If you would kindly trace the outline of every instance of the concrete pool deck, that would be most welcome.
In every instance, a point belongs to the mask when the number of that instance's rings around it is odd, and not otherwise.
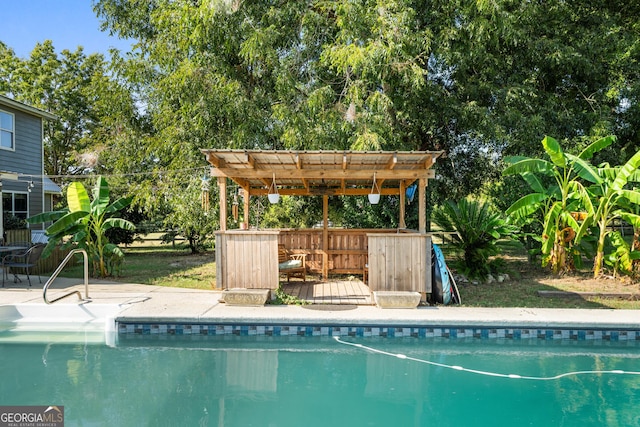
[[[589,309],[491,308],[480,308],[449,306],[420,307],[416,309],[383,309],[373,306],[339,305],[320,304],[301,306],[287,306],[269,305],[257,307],[229,306],[219,301],[222,296],[222,291],[199,290],[91,280],[89,287],[90,304],[116,304],[122,307],[115,321],[131,323],[154,323],[163,322],[241,324],[370,325],[407,326],[492,327],[604,329],[617,328],[640,330],[640,310]],[[33,287],[29,288],[24,282],[19,284],[7,283],[5,288],[0,288],[0,305],[13,304],[43,304],[42,288],[37,279],[32,277]],[[48,292],[49,299],[77,289],[84,295],[84,287],[79,279],[67,279],[59,278]],[[77,297],[71,296],[55,304],[78,304]]]

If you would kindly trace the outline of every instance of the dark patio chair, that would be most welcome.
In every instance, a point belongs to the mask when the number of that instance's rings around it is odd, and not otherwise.
[[[29,284],[31,287],[30,276],[31,268],[35,267],[43,252],[45,245],[43,244],[36,244],[20,252],[16,251],[2,258],[3,280],[2,285],[4,288],[5,277],[7,277],[11,269],[23,269],[27,276]],[[14,274],[14,283],[20,280],[15,272],[11,272]],[[39,282],[42,283],[40,276],[38,276]]]

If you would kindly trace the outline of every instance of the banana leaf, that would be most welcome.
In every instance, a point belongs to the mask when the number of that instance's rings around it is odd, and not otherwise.
[[[519,174],[526,172],[536,173],[541,173],[549,175],[553,174],[554,167],[552,163],[542,159],[525,159],[507,167],[503,172],[504,176]]]
[[[640,166],[640,151],[639,151],[622,166],[614,181],[611,185],[611,188],[615,190],[622,190],[627,183],[629,178],[633,175]]]
[[[541,204],[544,200],[548,199],[547,195],[543,193],[531,193],[531,194],[524,196],[512,204],[506,211],[506,215],[513,216],[518,219],[526,218],[535,212],[540,208]]]
[[[605,137],[600,139],[591,144],[582,151],[578,156],[580,159],[587,160],[592,158],[593,154],[607,147],[616,141],[616,137],[612,135]]]
[[[81,211],[86,212],[90,212],[91,206],[89,197],[83,185],[79,182],[72,182],[69,186],[67,190],[67,201],[70,212],[76,212]]]
[[[52,236],[65,231],[75,225],[78,220],[89,215],[89,212],[85,211],[72,211],[67,214],[46,229],[47,234]]]
[[[554,165],[561,168],[565,168],[567,165],[566,161],[567,159],[561,147],[558,142],[553,138],[546,135],[542,142],[543,147],[551,159]]]
[[[578,175],[585,180],[592,183],[598,184],[602,184],[602,178],[599,176],[597,168],[596,168],[584,160],[570,154],[566,154],[567,159],[571,161],[574,169]]]
[[[110,198],[110,193],[107,181],[101,175],[97,180],[97,181],[93,189],[93,200],[91,203],[91,212],[95,215],[99,216],[102,215],[109,204]]]
[[[109,218],[104,221],[103,226],[103,230],[107,230],[113,228],[120,228],[131,231],[135,230],[135,225],[129,221],[121,218]]]

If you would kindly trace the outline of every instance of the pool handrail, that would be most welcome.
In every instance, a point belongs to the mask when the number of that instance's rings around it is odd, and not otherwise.
[[[85,289],[85,300],[90,299],[88,289],[88,255],[85,249],[74,249],[68,253],[64,260],[60,264],[44,285],[43,290],[43,299],[46,304],[52,304],[74,294],[77,294],[79,300],[83,300],[81,293],[77,290],[73,291],[49,301],[46,295],[48,288],[57,277],[63,268],[71,258],[71,257],[77,253],[82,253],[84,261],[83,264],[83,273]]]

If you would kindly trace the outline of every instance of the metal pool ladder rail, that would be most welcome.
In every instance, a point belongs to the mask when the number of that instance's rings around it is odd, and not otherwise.
[[[48,288],[55,279],[63,268],[71,258],[71,257],[77,253],[82,253],[84,260],[83,271],[85,290],[85,300],[90,299],[88,291],[88,257],[87,252],[83,249],[74,249],[67,255],[44,285],[43,290],[43,299],[46,304],[51,304],[74,294],[78,294],[78,299],[83,300],[81,293],[77,290],[73,291],[49,301],[46,295]]]

